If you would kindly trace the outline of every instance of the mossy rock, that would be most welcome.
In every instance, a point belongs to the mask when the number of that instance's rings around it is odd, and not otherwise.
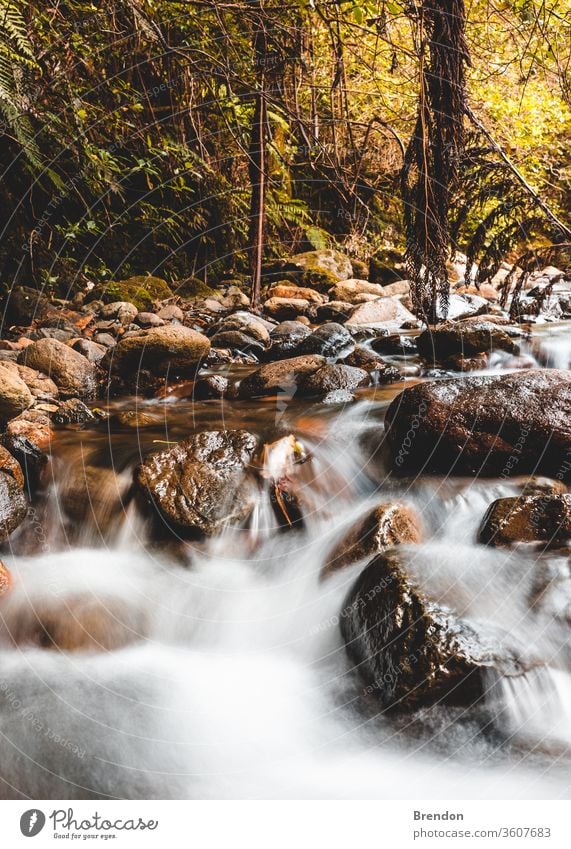
[[[102,284],[94,289],[90,295],[90,300],[99,299],[106,304],[121,301],[133,303],[141,312],[152,308],[155,301],[160,301],[172,297],[173,293],[167,282],[158,277],[141,275],[128,278],[121,281],[112,281]]]
[[[216,296],[218,294],[216,290],[209,286],[203,281],[196,277],[191,277],[178,281],[174,285],[174,294],[184,299],[200,298]]]
[[[308,287],[324,293],[339,283],[338,276],[328,270],[308,270],[304,272],[299,280],[300,287]]]

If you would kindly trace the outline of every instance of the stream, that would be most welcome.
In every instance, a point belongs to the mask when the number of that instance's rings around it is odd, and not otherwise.
[[[571,791],[571,656],[568,637],[570,583],[568,554],[525,546],[499,550],[477,544],[478,529],[492,500],[520,493],[524,480],[425,476],[399,479],[392,471],[382,443],[384,412],[406,382],[364,389],[354,404],[328,406],[287,396],[245,401],[122,398],[103,405],[110,416],[92,425],[60,427],[42,485],[25,522],[3,547],[2,558],[12,574],[13,587],[0,602],[0,797],[17,799],[156,798],[568,798]],[[345,533],[380,500],[398,500],[414,506],[422,518],[424,542],[405,548],[410,562],[436,589],[443,604],[506,631],[541,654],[542,663],[520,678],[490,679],[483,701],[469,707],[438,704],[399,714],[383,710],[352,668],[339,627],[347,594],[365,563],[351,565],[322,580],[320,573]],[[282,460],[278,449],[266,453],[256,505],[249,520],[203,542],[158,538],[147,515],[130,492],[133,470],[146,456],[203,429],[246,428],[270,446],[292,433],[309,458],[294,473],[303,516],[302,527],[287,528],[278,518],[263,481],[273,479]],[[569,368],[571,351],[569,324],[538,327],[527,352],[541,365]],[[554,577],[543,603],[558,616],[533,618],[527,602],[538,567]],[[509,369],[508,354],[491,360],[494,372]],[[223,374],[235,378],[247,372],[246,366],[225,366]],[[394,356],[393,363],[414,367],[417,360]]]

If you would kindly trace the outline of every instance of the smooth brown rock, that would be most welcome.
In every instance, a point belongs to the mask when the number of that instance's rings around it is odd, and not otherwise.
[[[49,376],[56,384],[62,397],[67,398],[71,397],[90,398],[96,394],[97,388],[96,371],[95,366],[79,353],[63,343],[53,339],[41,339],[24,349],[19,356],[18,362],[45,374]]]
[[[212,535],[228,524],[245,519],[251,511],[257,496],[257,484],[247,474],[247,469],[255,455],[258,443],[257,437],[243,430],[202,432],[167,450],[146,459],[137,472],[136,479],[139,486],[155,506],[163,526],[171,533]]]
[[[513,353],[517,351],[517,345],[503,328],[491,322],[485,321],[475,322],[447,322],[428,329],[419,335],[417,342],[419,352],[423,358],[431,362],[440,361],[455,355],[460,355],[466,358],[498,349]]]
[[[301,376],[309,374],[315,371],[325,364],[325,359],[317,355],[306,355],[282,360],[264,365],[249,375],[240,383],[239,394],[241,398],[257,397],[275,394],[279,392],[294,390]]]
[[[300,298],[292,298],[272,297],[265,302],[263,308],[266,314],[279,321],[293,320],[298,316],[307,314],[312,306],[309,300]]]
[[[102,362],[103,367],[109,366],[124,377],[136,378],[137,370],[145,368],[158,375],[162,375],[171,370],[177,373],[187,373],[194,370],[196,366],[210,351],[210,343],[206,336],[189,328],[179,325],[166,325],[161,327],[144,330],[122,338],[115,347],[108,352]]]
[[[4,471],[0,471],[0,540],[4,540],[8,538],[24,520],[27,514],[28,508],[28,502],[23,490],[15,478],[11,474]]]
[[[0,562],[0,596],[4,595],[10,589],[11,583],[11,576],[9,572],[4,563]]]
[[[408,505],[396,502],[381,503],[368,513],[345,535],[330,554],[321,574],[323,578],[343,568],[366,558],[371,558],[386,549],[399,544],[416,544],[422,542],[422,527],[420,519],[414,510]]]
[[[528,472],[543,473],[565,481],[571,474],[571,373],[561,370],[532,369],[509,374],[425,382],[406,389],[393,400],[385,417],[386,435],[397,468],[416,471],[475,472],[508,475]]]
[[[269,299],[277,298],[282,299],[302,299],[317,304],[322,304],[326,302],[327,298],[314,290],[306,287],[299,287],[290,283],[278,283],[270,288],[268,295]]]
[[[375,327],[376,326],[388,324],[398,326],[402,325],[404,321],[414,320],[415,316],[404,306],[398,297],[393,296],[389,297],[380,298],[370,302],[362,304],[355,309],[347,320],[346,325],[358,325]]]
[[[30,390],[26,384],[21,378],[16,369],[12,369],[5,364],[0,362],[0,423],[4,423],[17,416],[32,405],[34,399]]]
[[[350,393],[361,387],[369,385],[370,377],[366,370],[343,364],[327,364],[315,371],[302,377],[299,382],[299,394],[310,397],[323,397],[329,393],[339,390],[346,390]]]
[[[498,499],[490,507],[483,521],[479,536],[481,542],[493,546],[508,546],[514,543],[539,541],[554,545],[560,545],[571,540],[571,494],[538,494]]]

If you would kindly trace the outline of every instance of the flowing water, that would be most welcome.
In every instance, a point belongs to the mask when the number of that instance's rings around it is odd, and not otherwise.
[[[496,498],[518,493],[523,482],[442,478],[399,479],[391,475],[382,444],[382,415],[403,384],[366,391],[353,406],[327,408],[287,397],[247,402],[124,399],[109,406],[110,419],[82,429],[71,426],[58,432],[51,463],[27,520],[1,555],[13,574],[13,589],[0,601],[0,796],[7,798],[472,798],[568,797],[571,790],[571,660],[568,641],[570,585],[568,556],[527,547],[500,552],[477,545],[477,531],[489,504]],[[470,708],[435,706],[399,716],[382,711],[350,668],[339,627],[344,600],[363,562],[320,580],[320,572],[343,535],[374,503],[397,498],[416,507],[423,519],[426,542],[405,552],[419,581],[429,581],[440,602],[470,619],[499,627],[538,657],[538,667],[519,679],[490,678],[484,702]],[[267,485],[287,463],[286,442],[266,453],[257,504],[249,522],[205,543],[156,539],[148,519],[130,494],[133,469],[149,451],[160,450],[200,429],[246,427],[270,444],[293,433],[310,458],[291,472],[303,511],[303,528],[285,529],[271,505]],[[536,343],[535,355],[559,366],[569,353],[569,342],[552,335]],[[145,417],[133,428],[116,414],[133,409]],[[542,587],[540,613],[529,606],[539,581]]]

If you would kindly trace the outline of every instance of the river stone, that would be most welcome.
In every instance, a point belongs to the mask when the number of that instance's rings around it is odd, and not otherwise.
[[[71,347],[86,358],[90,362],[97,363],[102,359],[106,352],[106,346],[97,343],[91,340],[85,339],[79,339],[73,342]]]
[[[217,324],[215,330],[216,334],[229,331],[237,331],[247,335],[263,345],[268,344],[270,339],[270,332],[276,327],[260,317],[244,311],[239,311],[229,316]]]
[[[118,301],[102,306],[99,314],[102,319],[118,321],[122,326],[126,326],[132,323],[137,316],[139,311],[135,305],[129,302],[123,301]]]
[[[19,375],[17,369],[12,369],[6,364],[0,363],[0,423],[4,423],[17,416],[32,405],[34,399],[30,390],[26,384]]]
[[[33,343],[25,348],[19,356],[18,362],[43,373],[52,378],[58,388],[62,398],[76,397],[83,398],[89,398],[94,396],[97,390],[96,369],[84,356],[63,343],[53,339],[44,339]]]
[[[284,359],[290,357],[297,349],[299,345],[311,332],[308,327],[301,323],[296,321],[286,321],[277,325],[270,335],[270,346],[265,353],[264,359],[270,360]]]
[[[299,287],[292,283],[285,282],[273,285],[268,292],[268,298],[293,299],[302,299],[320,305],[325,302],[327,298],[314,290],[306,287]]]
[[[487,321],[472,322],[446,322],[421,332],[417,340],[418,351],[424,359],[431,362],[443,360],[457,354],[467,357],[498,349],[513,353],[518,351],[517,346],[508,334],[502,327]]]
[[[11,476],[15,481],[19,487],[23,489],[25,484],[24,477],[21,466],[15,458],[6,447],[0,445],[0,471],[4,474]]]
[[[418,354],[417,339],[411,336],[396,334],[391,334],[387,336],[379,336],[374,338],[370,343],[373,350],[381,354],[405,356],[414,356]]]
[[[196,400],[200,400],[217,399],[222,398],[228,394],[230,386],[228,378],[220,374],[213,374],[200,377],[193,386],[192,397]]]
[[[148,367],[154,374],[163,375],[169,370],[179,373],[194,371],[197,363],[207,355],[210,349],[210,342],[203,334],[180,325],[164,325],[166,326],[143,330],[123,337],[112,350],[108,352],[102,362],[103,366],[110,365],[112,370],[126,377],[135,377],[139,369]]]
[[[562,545],[571,539],[571,494],[540,494],[515,497],[501,498],[493,502],[484,518],[479,535],[480,542],[494,546],[508,546],[517,542],[529,542],[540,541],[555,545]]]
[[[398,297],[394,296],[380,298],[360,305],[355,308],[346,322],[346,325],[376,327],[386,325],[386,324],[400,326],[407,321],[414,320],[415,316],[406,308]]]
[[[336,546],[336,550],[330,553],[321,573],[323,578],[349,565],[373,556],[398,544],[416,544],[422,542],[422,528],[420,519],[414,510],[408,505],[396,502],[380,504],[369,512],[352,527]]]
[[[9,572],[4,563],[0,562],[0,596],[4,595],[10,588],[11,584],[11,576]]]
[[[504,375],[468,377],[426,382],[406,389],[392,401],[385,418],[386,436],[397,468],[415,471],[480,472],[492,474],[509,473],[512,468],[515,473],[533,472],[551,475],[560,480],[569,478],[571,449],[571,373],[561,370],[531,369]]]
[[[264,344],[246,332],[235,329],[228,329],[216,333],[211,340],[211,344],[216,348],[227,348],[233,351],[246,351],[257,355],[264,351]]]
[[[364,294],[374,295],[378,297],[382,297],[388,294],[382,285],[363,280],[355,279],[349,279],[334,287],[329,293],[331,301],[336,301],[345,302],[353,304],[359,302],[355,300],[357,296]]]
[[[351,313],[354,305],[347,302],[335,301],[331,301],[317,307],[316,314],[316,319],[317,323],[333,322],[344,323]]]
[[[137,483],[154,504],[163,523],[172,532],[189,535],[196,534],[212,535],[228,524],[245,519],[253,508],[257,495],[257,484],[247,476],[247,468],[254,457],[258,443],[257,437],[244,430],[202,432],[163,452],[147,458],[137,472]]]
[[[322,273],[330,275],[339,281],[350,279],[353,273],[351,261],[348,257],[336,250],[332,249],[321,249],[297,254],[293,256],[288,260],[288,264],[293,266],[306,272],[312,272],[318,275]]]
[[[28,508],[28,503],[23,490],[18,480],[9,473],[5,471],[0,471],[0,540],[6,540],[26,517]]]
[[[344,390],[350,393],[361,387],[369,385],[370,377],[366,370],[343,364],[327,364],[315,371],[305,375],[301,378],[298,385],[300,394],[309,397],[324,397],[330,393]]]
[[[153,312],[139,312],[133,322],[138,326],[142,328],[161,327],[165,325],[165,321]]]
[[[241,398],[257,397],[276,394],[282,392],[291,392],[292,388],[295,389],[300,377],[316,371],[325,364],[325,359],[317,355],[305,355],[282,360],[264,365],[249,375],[240,383],[239,394]]]
[[[265,313],[271,317],[279,321],[293,320],[297,317],[306,315],[313,306],[308,299],[273,297],[265,302],[263,308]]]
[[[348,655],[355,669],[376,695],[384,708],[413,709],[438,702],[467,705],[478,701],[486,691],[486,672],[491,669],[498,675],[512,677],[524,674],[531,664],[522,659],[522,649],[514,638],[507,638],[497,625],[478,624],[478,619],[469,620],[465,613],[458,615],[429,580],[421,580],[411,567],[424,557],[417,546],[396,549],[377,555],[356,580],[343,605],[340,621]],[[454,582],[449,575],[446,585],[449,595]],[[469,607],[462,599],[462,608]]]
[[[347,328],[340,324],[334,322],[330,322],[322,325],[301,341],[298,347],[299,354],[317,354],[327,357],[337,357],[343,352],[351,351],[355,345],[354,341]]]

